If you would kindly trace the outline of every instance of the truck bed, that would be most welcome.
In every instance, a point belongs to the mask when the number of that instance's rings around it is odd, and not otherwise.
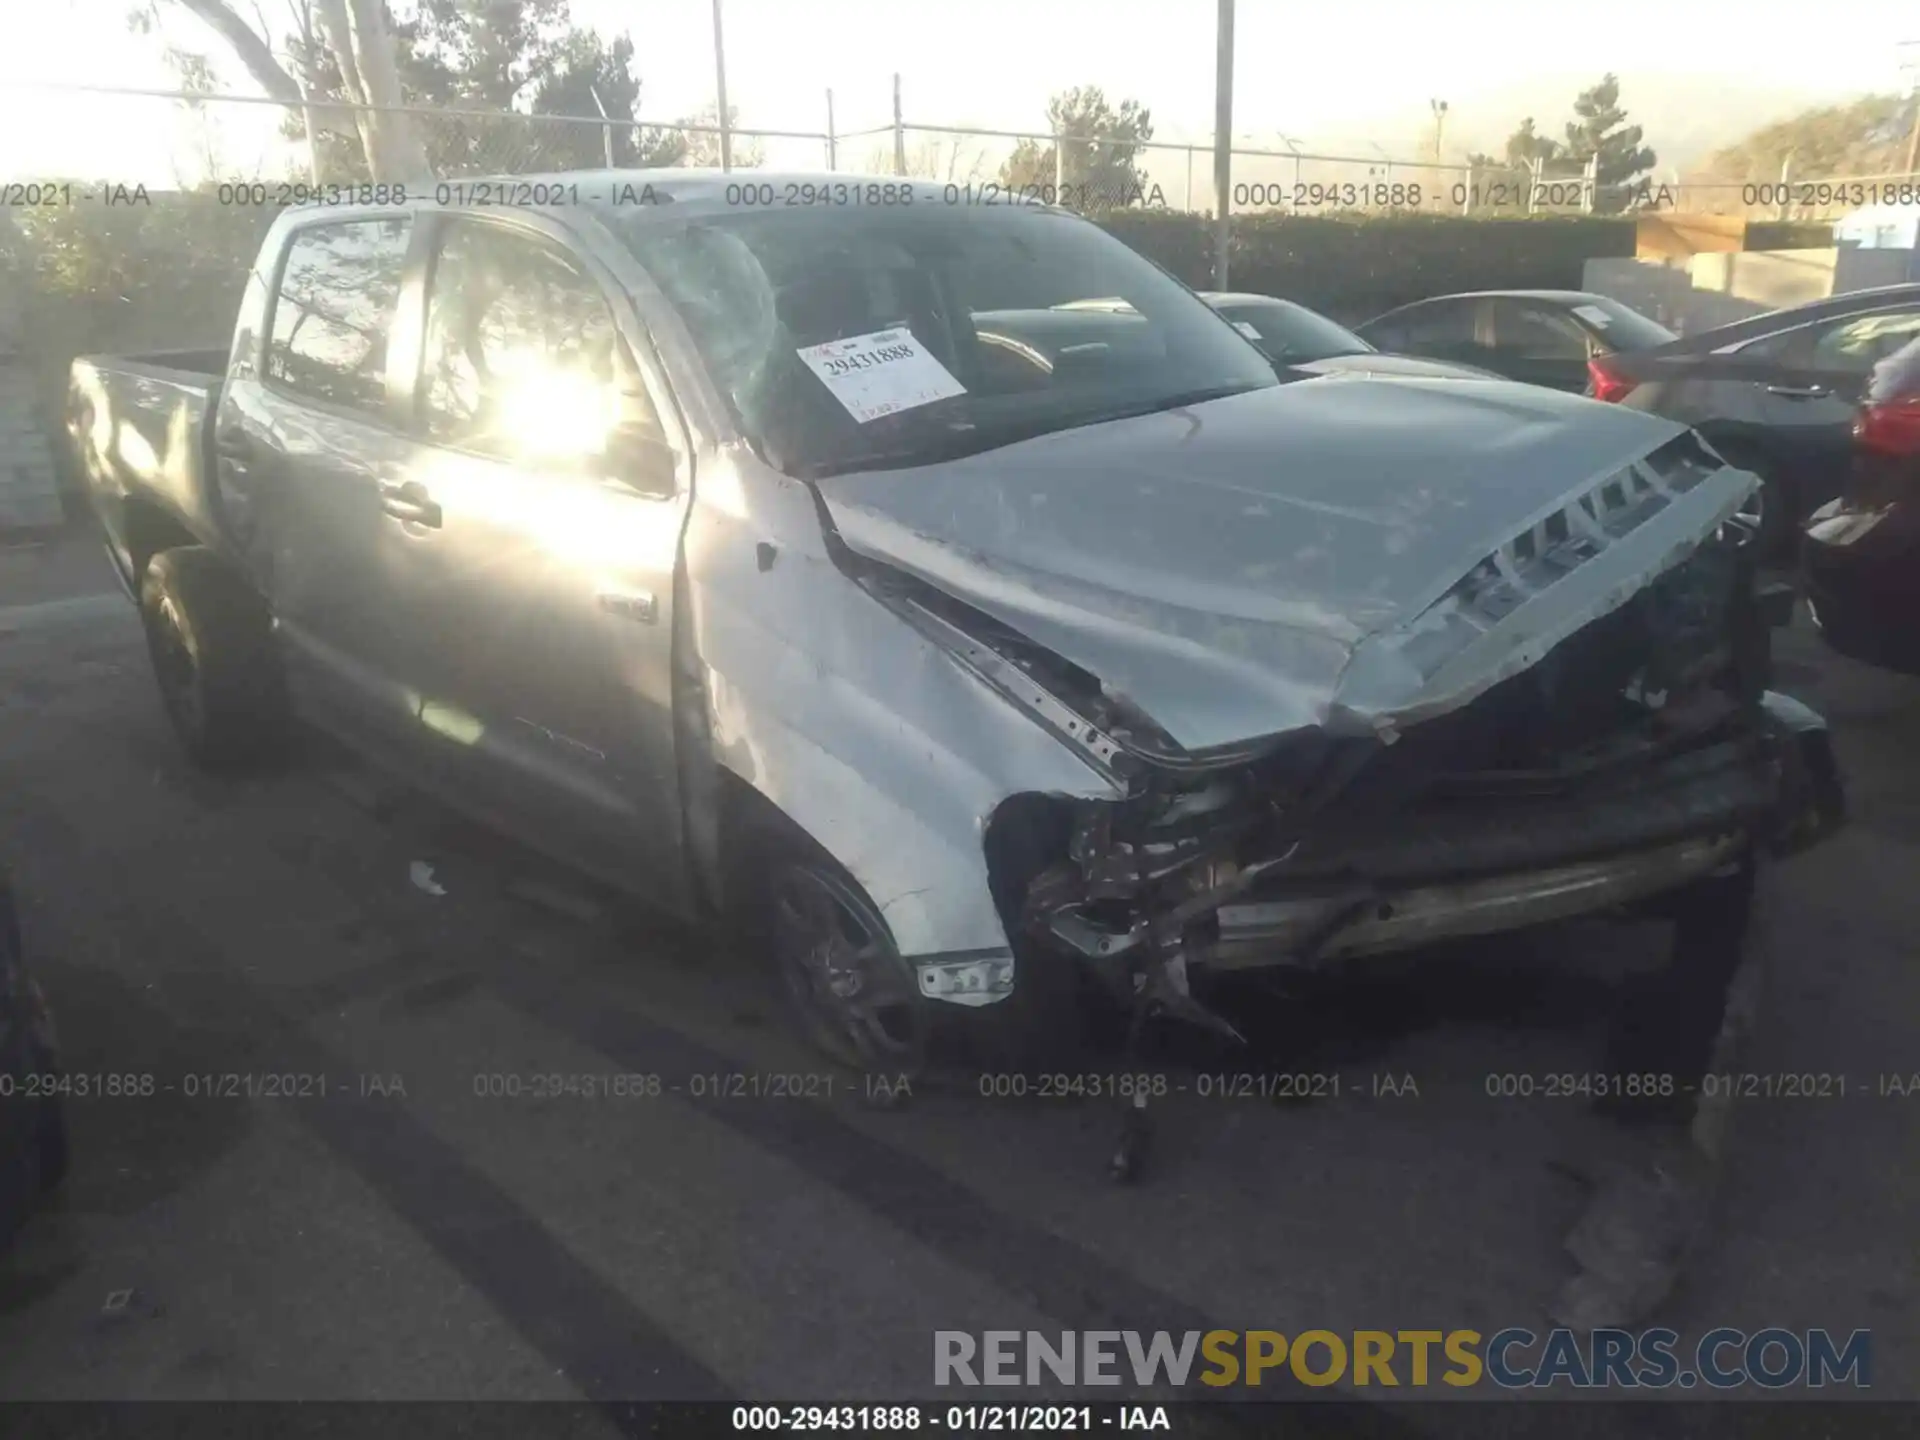
[[[126,355],[83,357],[123,370],[133,370],[166,378],[188,381],[218,381],[224,374],[228,357],[226,349],[184,349],[147,352]]]
[[[140,510],[163,515],[204,543],[215,543],[219,535],[209,433],[226,359],[225,351],[181,350],[126,356],[83,356],[74,361],[70,376],[66,426],[78,473],[83,479],[90,504],[101,522],[110,554],[130,590],[137,588],[142,557],[134,535]]]

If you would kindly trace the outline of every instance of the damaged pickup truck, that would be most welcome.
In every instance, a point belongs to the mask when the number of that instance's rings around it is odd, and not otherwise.
[[[1046,975],[1090,977],[1125,1004],[1220,1024],[1193,996],[1198,971],[1316,964],[1672,897],[1839,824],[1840,786],[1819,717],[1766,688],[1769,641],[1743,515],[1755,483],[1675,423],[1510,383],[1344,375],[1289,382],[1199,298],[1091,223],[1044,205],[968,206],[930,183],[666,171],[568,175],[526,184],[549,206],[476,212],[430,204],[290,211],[267,236],[227,355],[77,361],[69,422],[118,571],[142,609],[166,707],[194,757],[220,764],[270,751],[294,710],[477,816],[677,914],[755,916],[804,1029],[844,1060],[895,1069],[923,1059],[931,1018],[956,1006],[1030,1017]]]

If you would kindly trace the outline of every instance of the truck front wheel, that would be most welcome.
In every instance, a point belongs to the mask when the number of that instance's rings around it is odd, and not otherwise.
[[[140,611],[156,676],[167,713],[192,761],[205,770],[223,772],[266,761],[279,753],[287,733],[287,708],[268,612],[259,597],[212,551],[196,546],[166,550],[151,559],[140,585]]]

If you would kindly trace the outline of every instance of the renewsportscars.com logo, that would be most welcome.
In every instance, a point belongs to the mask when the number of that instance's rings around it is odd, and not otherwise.
[[[1472,1330],[1327,1331],[1154,1331],[935,1331],[934,1378],[939,1387],[1105,1386],[1258,1387],[1264,1383],[1362,1387],[1491,1386],[1502,1388],[1732,1389],[1750,1385],[1768,1389],[1871,1386],[1871,1331],[1854,1330],[1841,1340],[1825,1329],[1712,1329],[1687,1348],[1673,1329],[1573,1331],[1507,1328],[1487,1336]]]

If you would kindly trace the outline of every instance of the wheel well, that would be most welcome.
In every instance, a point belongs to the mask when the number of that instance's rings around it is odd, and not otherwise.
[[[1711,427],[1703,427],[1699,433],[1724,459],[1743,468],[1752,469],[1766,477],[1768,456],[1765,444],[1760,438],[1739,430],[1717,430]]]
[[[131,571],[131,584],[137,593],[148,565],[154,556],[168,549],[201,543],[179,520],[155,503],[135,497],[127,500],[124,508],[123,531]]]
[[[751,888],[757,883],[759,870],[773,853],[812,859],[836,870],[879,914],[879,906],[862,883],[831,850],[776,803],[742,777],[723,766],[717,767],[718,835],[717,874],[718,885],[703,891],[724,914],[751,904]]]
[[[719,817],[719,861],[721,885],[716,889],[724,904],[731,903],[730,889],[742,879],[741,868],[771,841],[786,842],[828,854],[818,841],[774,802],[745,779],[723,766],[719,766],[717,794]]]

